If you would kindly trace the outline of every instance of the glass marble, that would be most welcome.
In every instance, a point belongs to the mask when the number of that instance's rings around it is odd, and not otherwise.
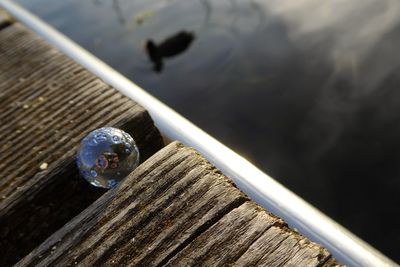
[[[88,182],[97,187],[108,188],[114,187],[124,178],[138,166],[139,162],[139,151],[133,138],[127,133],[119,129],[111,127],[104,127],[95,130],[88,134],[82,141],[78,150],[76,160],[78,168],[81,174]]]

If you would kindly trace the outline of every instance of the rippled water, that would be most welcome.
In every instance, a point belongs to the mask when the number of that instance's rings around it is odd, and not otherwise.
[[[398,252],[400,216],[400,54],[400,2],[396,0],[262,0],[205,0],[189,1],[177,0],[149,1],[97,0],[89,1],[67,0],[62,1],[18,0],[24,5],[87,49],[178,111],[211,134],[249,159],[262,169],[358,235],[394,259],[400,260]]]

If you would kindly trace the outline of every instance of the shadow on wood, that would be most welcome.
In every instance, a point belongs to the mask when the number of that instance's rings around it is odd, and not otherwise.
[[[18,263],[17,266],[67,266],[71,265],[88,266],[219,266],[223,265],[252,266],[321,266],[325,263],[336,264],[326,250],[289,229],[282,220],[270,214],[250,200],[242,193],[223,175],[192,149],[174,142],[157,153],[131,173],[117,188],[110,190]]]
[[[80,141],[87,133],[96,128],[106,126],[112,126],[124,129],[134,137],[140,150],[143,161],[163,147],[163,141],[147,111],[139,105],[104,83],[82,67],[43,41],[20,24],[15,23],[0,30],[0,199],[0,265],[5,266],[16,262],[104,193],[104,190],[91,187],[78,175],[74,160],[77,147]],[[43,163],[49,164],[46,170],[39,169]]]

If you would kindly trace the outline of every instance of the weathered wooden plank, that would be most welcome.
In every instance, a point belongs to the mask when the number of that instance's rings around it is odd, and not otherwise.
[[[252,202],[248,202],[233,210],[226,215],[217,223],[198,237],[172,259],[167,266],[194,265],[201,263],[205,266],[215,265],[218,266],[226,264],[233,264],[261,234],[273,225],[283,223],[278,219],[269,215]]]
[[[11,264],[24,256],[105,192],[90,186],[79,177],[74,162],[74,157],[80,140],[90,131],[98,127],[113,126],[121,128],[132,134],[138,145],[143,161],[163,146],[162,138],[146,110],[100,80],[92,74],[52,47],[17,22],[0,31],[0,249],[1,253],[0,266]],[[49,164],[46,170],[39,167],[44,163]]]
[[[263,233],[258,240],[251,245],[248,249],[236,262],[239,266],[254,266],[258,265],[265,266],[280,266],[284,265],[295,266],[317,266],[321,263],[329,259],[329,255],[327,251],[304,238],[297,235],[293,235],[293,232],[286,227],[279,227],[273,226]]]
[[[119,187],[109,191],[19,262],[15,266],[107,266],[111,265],[128,266],[216,266],[227,265],[248,266],[272,264],[270,266],[321,266],[331,258],[330,254],[324,249],[287,228],[284,222],[250,201],[223,175],[192,149],[175,142],[167,146],[141,165],[123,181]]]
[[[302,236],[294,234],[283,222],[275,219],[251,202],[243,205],[229,213],[216,224],[201,235],[182,251],[175,256],[168,264],[168,266],[174,266],[189,265],[194,266],[200,264],[206,266],[220,266],[225,264],[240,266],[318,266],[330,258],[330,254],[324,249],[315,244],[310,242]]]

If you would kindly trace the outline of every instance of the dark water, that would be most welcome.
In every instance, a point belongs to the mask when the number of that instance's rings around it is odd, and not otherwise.
[[[400,235],[397,229],[400,225],[400,3],[396,0],[295,0],[243,0],[151,1],[95,0],[91,1],[67,0],[62,1],[20,0],[25,6],[90,51],[214,136],[246,157],[259,167],[393,259],[400,261]]]

